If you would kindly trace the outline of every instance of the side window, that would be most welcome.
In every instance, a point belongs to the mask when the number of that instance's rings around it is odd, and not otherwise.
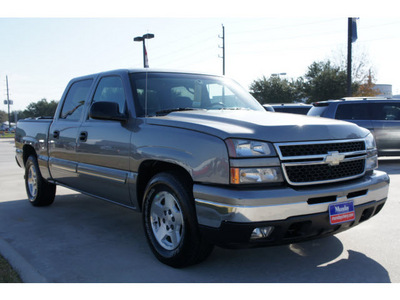
[[[352,104],[339,104],[336,112],[335,119],[346,120],[369,120],[370,118],[368,111],[368,105],[363,103],[356,103]]]
[[[309,111],[307,114],[307,115],[312,116],[321,117],[324,113],[328,106],[313,106]],[[334,118],[338,119],[337,117]]]
[[[91,80],[86,80],[80,81],[73,83],[69,90],[65,100],[59,118],[63,119],[75,121],[79,121],[83,111],[85,100],[87,99],[90,89],[93,80],[89,79]]]
[[[372,113],[373,111],[372,118],[374,120],[400,120],[400,104],[396,103],[373,103],[372,106]]]
[[[119,112],[124,115],[125,109],[125,95],[123,85],[120,76],[108,76],[110,77],[105,77],[101,79],[97,87],[93,100],[93,102],[116,102],[119,106]]]

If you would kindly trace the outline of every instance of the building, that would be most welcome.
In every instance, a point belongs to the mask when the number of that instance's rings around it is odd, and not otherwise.
[[[375,84],[374,88],[372,89],[379,91],[380,93],[380,94],[376,96],[379,96],[392,97],[392,85],[390,84]]]

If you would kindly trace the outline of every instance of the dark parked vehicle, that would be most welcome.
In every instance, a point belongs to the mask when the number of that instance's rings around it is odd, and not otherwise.
[[[379,156],[400,156],[400,99],[386,98],[347,98],[339,100],[333,100],[318,102],[313,104],[313,108],[308,113],[309,116],[316,116],[329,118],[348,121],[368,129],[372,132],[375,138]]]
[[[119,70],[90,75],[73,79],[66,88],[53,119],[19,120],[15,139],[17,163],[25,169],[25,184],[28,198],[33,206],[45,206],[53,203],[57,184],[142,212],[144,231],[151,249],[159,261],[174,267],[182,267],[203,261],[210,253],[214,245],[229,247],[253,247],[293,243],[334,234],[354,227],[379,213],[388,198],[389,178],[385,172],[377,170],[377,158],[374,138],[368,130],[347,122],[296,115],[269,113],[244,89],[235,82],[224,77],[192,73],[181,73],[147,69],[143,70]]]
[[[298,103],[284,103],[280,104],[267,104],[263,105],[264,107],[267,111],[282,112],[287,113],[300,114],[307,115],[308,111],[312,108],[312,105],[308,104]]]

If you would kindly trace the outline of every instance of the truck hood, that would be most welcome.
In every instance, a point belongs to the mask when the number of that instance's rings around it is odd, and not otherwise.
[[[232,110],[199,110],[197,111],[187,111],[173,112],[165,116],[161,116],[147,118],[147,123],[162,126],[168,126],[197,131],[216,136],[222,139],[231,138],[243,138],[267,141],[272,142],[286,142],[341,139],[353,139],[366,137],[369,131],[352,123],[317,117],[312,117],[294,114],[258,111]]]

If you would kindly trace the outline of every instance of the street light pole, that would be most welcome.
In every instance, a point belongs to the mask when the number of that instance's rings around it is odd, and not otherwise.
[[[149,34],[151,33],[136,37],[133,40],[133,41],[138,42],[142,42],[143,44],[143,60],[144,68],[149,68],[148,60],[147,57],[147,53],[145,45],[145,41],[146,39],[150,39],[154,38],[154,34]]]

